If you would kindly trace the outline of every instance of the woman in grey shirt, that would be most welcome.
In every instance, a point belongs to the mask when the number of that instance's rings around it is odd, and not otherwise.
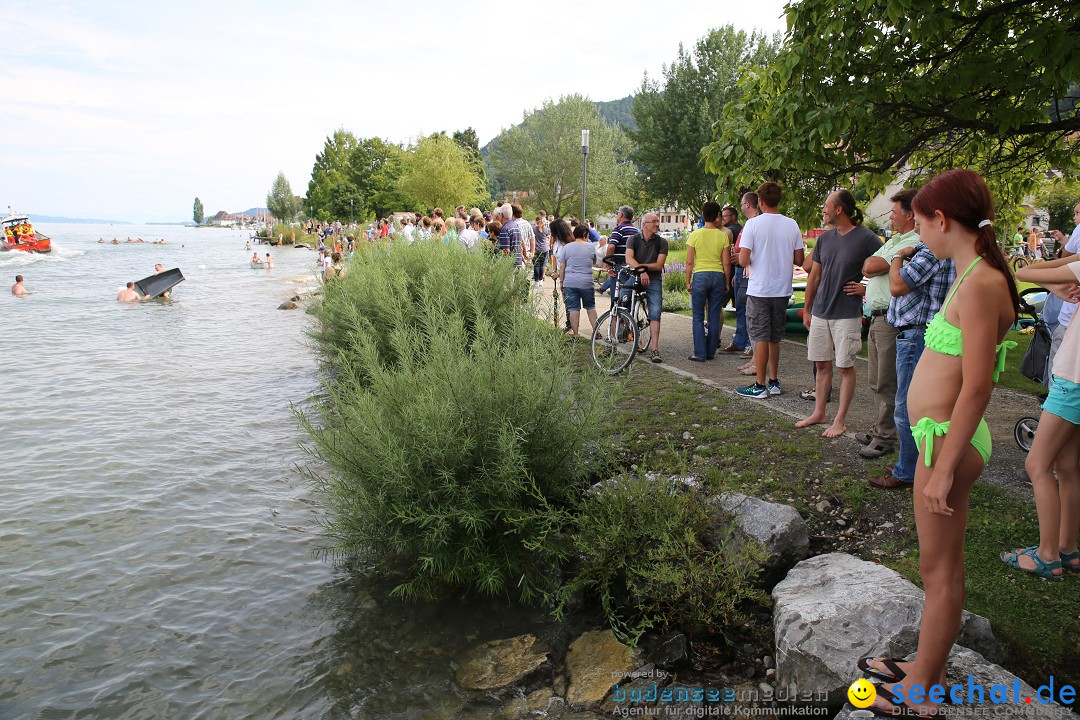
[[[593,265],[595,257],[595,248],[589,240],[588,228],[583,224],[574,228],[572,241],[567,242],[570,238],[569,226],[561,219],[552,223],[551,230],[553,240],[561,240],[565,243],[557,252],[558,270],[550,276],[557,280],[562,279],[566,305],[570,313],[571,335],[577,339],[580,316],[580,311],[583,306],[589,316],[591,325],[595,327],[597,316],[595,308],[595,293],[593,283]]]

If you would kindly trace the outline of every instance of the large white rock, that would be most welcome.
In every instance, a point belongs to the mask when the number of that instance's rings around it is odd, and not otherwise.
[[[808,531],[806,523],[795,509],[789,506],[770,502],[738,493],[725,493],[708,499],[709,504],[735,519],[735,533],[730,541],[736,549],[749,540],[764,548],[766,556],[762,564],[767,576],[780,574],[807,556],[808,548]]]
[[[795,687],[799,692],[828,693],[829,705],[838,706],[844,702],[847,688],[859,675],[856,664],[859,658],[868,655],[906,657],[916,650],[924,592],[889,568],[842,553],[832,553],[811,558],[796,565],[774,589],[774,632],[777,651],[777,680],[780,687]],[[1000,661],[1004,655],[986,619],[965,611],[957,643],[977,651],[992,661]]]

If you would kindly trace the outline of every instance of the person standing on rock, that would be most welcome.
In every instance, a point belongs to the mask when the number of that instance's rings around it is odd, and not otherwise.
[[[892,196],[892,209],[890,218],[893,234],[864,264],[862,272],[869,279],[866,286],[866,300],[871,316],[868,338],[868,371],[870,387],[875,396],[878,411],[875,423],[870,432],[856,437],[863,446],[858,452],[861,457],[873,459],[893,451],[897,445],[897,432],[894,418],[896,393],[896,342],[897,330],[888,321],[888,312],[891,296],[889,285],[889,266],[898,249],[917,246],[920,237],[915,230],[914,214],[910,203],[918,190],[909,187]]]
[[[897,431],[899,454],[896,464],[882,476],[871,478],[868,483],[879,489],[900,489],[913,487],[918,451],[912,434],[907,405],[908,392],[915,368],[923,352],[926,326],[943,303],[949,288],[955,277],[955,268],[952,260],[948,258],[939,260],[927,246],[921,242],[913,248],[901,248],[890,261],[889,286],[892,295],[886,320],[897,330],[896,345],[896,379],[897,387],[894,405],[894,421]]]
[[[984,416],[1008,346],[1003,337],[1016,320],[1019,300],[1014,280],[995,238],[993,199],[982,177],[969,170],[953,170],[937,175],[921,188],[912,203],[923,241],[940,258],[952,258],[963,269],[925,334],[926,349],[920,358],[908,395],[911,418],[919,418],[912,428],[920,451],[915,478],[914,510],[919,546],[919,568],[925,592],[915,661],[893,663],[898,682],[879,685],[871,712],[933,717],[942,699],[914,692],[917,685],[925,690],[944,681],[947,660],[960,628],[965,593],[964,544],[968,518],[970,490],[991,457],[990,434]]]
[[[761,214],[748,220],[743,229],[740,244],[740,264],[749,274],[747,289],[747,321],[749,336],[754,345],[753,355],[756,379],[754,384],[736,388],[736,393],[744,397],[764,398],[781,393],[778,375],[780,343],[786,329],[786,315],[788,302],[792,294],[792,264],[801,265],[804,258],[804,245],[798,224],[792,219],[779,213],[777,208],[783,189],[772,181],[760,186],[757,193]]]

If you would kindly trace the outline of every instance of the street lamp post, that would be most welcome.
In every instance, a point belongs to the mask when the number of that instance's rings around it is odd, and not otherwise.
[[[587,158],[589,147],[589,139],[590,131],[587,129],[583,129],[581,139],[582,144],[583,160],[582,200],[582,209],[580,222],[584,224],[586,216],[586,199],[587,177]]]

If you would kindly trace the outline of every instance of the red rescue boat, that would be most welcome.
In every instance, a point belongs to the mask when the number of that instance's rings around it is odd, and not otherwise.
[[[7,251],[17,250],[26,252],[47,253],[51,251],[51,239],[42,233],[35,231],[27,215],[13,214],[0,219],[0,226],[3,230],[3,236],[0,240],[0,249]]]

